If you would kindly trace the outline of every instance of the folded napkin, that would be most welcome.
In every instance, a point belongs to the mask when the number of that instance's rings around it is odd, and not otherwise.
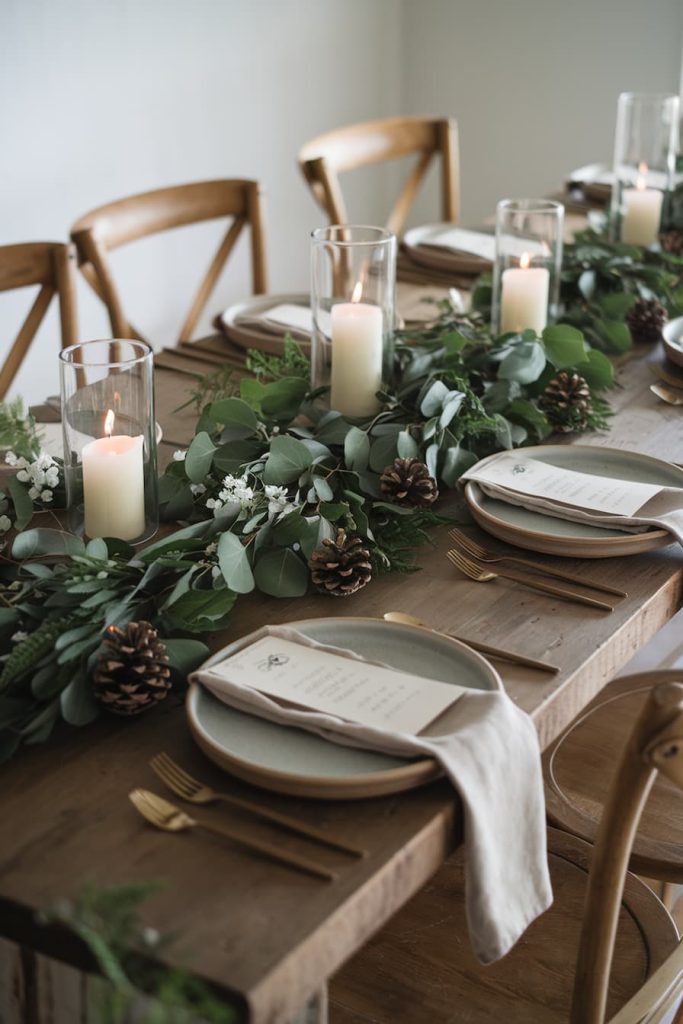
[[[311,309],[294,303],[283,303],[267,309],[259,313],[245,313],[235,317],[235,323],[245,327],[254,327],[281,336],[288,333],[298,340],[309,341],[313,332],[313,322]]]
[[[500,456],[490,457],[475,466],[461,477],[462,481],[473,480],[490,497],[558,518],[603,528],[621,530],[625,532],[641,532],[653,526],[665,529],[683,545],[683,488],[667,487],[605,477],[555,467],[536,459],[525,458],[522,453],[504,452]]]
[[[222,701],[238,709],[278,723],[305,729],[333,742],[410,758],[423,755],[436,759],[461,798],[465,818],[466,894],[467,917],[472,947],[481,963],[490,963],[505,955],[533,920],[550,906],[552,898],[547,862],[544,799],[539,750],[535,729],[529,717],[512,703],[503,691],[466,691],[449,712],[449,727],[455,715],[458,730],[435,736],[391,732],[347,722],[335,716],[283,706],[249,686],[229,682],[209,667],[195,672],[189,680],[201,683]],[[268,626],[253,635],[252,642],[268,634],[360,661],[366,660],[347,650],[320,644],[290,628]]]
[[[419,247],[446,249],[455,253],[466,253],[492,263],[495,258],[495,236],[458,228],[450,228],[422,238],[419,243]]]

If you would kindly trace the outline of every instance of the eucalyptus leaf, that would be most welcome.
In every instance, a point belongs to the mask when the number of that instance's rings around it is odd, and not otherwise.
[[[547,358],[557,370],[569,367],[574,367],[585,362],[587,357],[587,347],[582,333],[575,328],[564,324],[546,327],[541,335]]]
[[[346,435],[344,441],[344,454],[345,464],[349,469],[359,471],[364,470],[368,465],[370,450],[370,442],[367,433],[357,427],[353,426]]]
[[[258,426],[258,419],[254,411],[246,402],[239,398],[227,398],[212,403],[207,410],[209,418],[215,425],[223,425],[224,431],[228,430],[231,439],[242,439],[250,437],[256,430]]]
[[[478,461],[478,457],[461,444],[451,446],[446,450],[440,476],[444,483],[449,487],[454,487],[459,477]]]
[[[88,557],[95,558],[102,561],[109,559],[109,553],[107,544],[105,540],[101,538],[95,538],[90,540],[86,546],[85,553]]]
[[[11,496],[14,505],[15,525],[17,531],[23,531],[31,520],[33,515],[33,503],[28,494],[27,488],[17,479],[16,475],[12,475],[7,482],[7,487]]]
[[[99,715],[100,707],[94,696],[91,682],[83,671],[78,671],[74,676],[71,681],[61,693],[60,704],[62,715],[66,722],[75,726],[82,726],[90,723]]]
[[[217,556],[220,569],[227,586],[237,593],[247,593],[254,589],[254,580],[246,549],[237,536],[229,531],[222,534],[218,542]]]
[[[272,596],[282,598],[303,596],[307,591],[309,575],[307,566],[302,559],[289,548],[279,548],[265,551],[256,562],[254,569],[254,576],[259,590]]]
[[[438,379],[432,382],[422,400],[420,407],[421,414],[426,417],[431,417],[435,416],[441,412],[445,398],[449,395],[449,390],[446,384],[442,381]]]
[[[294,438],[283,435],[275,437],[272,441],[262,478],[265,484],[274,484],[283,485],[295,481],[303,471],[310,467],[312,460],[312,455],[302,442]]]
[[[542,346],[536,341],[521,341],[514,346],[501,362],[498,369],[498,378],[516,381],[521,384],[527,384],[536,380],[545,368],[546,362],[546,356]]]
[[[197,484],[202,482],[210,472],[216,448],[208,434],[200,431],[193,439],[186,454],[184,462],[186,474],[191,482]]]
[[[610,350],[619,353],[627,352],[632,346],[632,340],[629,328],[625,323],[600,319],[595,319],[595,327],[600,337]]]
[[[319,500],[326,502],[332,501],[334,497],[334,492],[328,481],[324,477],[318,476],[313,477],[313,486]]]
[[[190,638],[165,638],[163,642],[169,659],[169,666],[175,672],[184,677],[196,669],[204,661],[208,658],[210,652],[208,647],[200,641]]]
[[[179,627],[198,632],[208,632],[216,630],[232,608],[236,599],[236,593],[224,587],[219,589],[195,590],[190,590],[183,594],[170,606],[166,605],[166,612],[171,621]]]
[[[598,390],[604,389],[610,387],[614,382],[614,367],[610,360],[601,352],[595,349],[591,349],[587,355],[587,362],[581,365],[580,370],[581,375],[585,378],[591,388]]]
[[[19,561],[33,557],[54,556],[61,557],[84,554],[85,546],[81,538],[69,533],[56,530],[39,528],[25,531],[15,538],[12,549],[12,556]]]

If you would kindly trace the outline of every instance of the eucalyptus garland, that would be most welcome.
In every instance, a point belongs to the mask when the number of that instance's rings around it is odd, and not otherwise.
[[[473,311],[465,315],[456,298],[435,304],[435,317],[419,330],[396,336],[394,381],[381,392],[381,412],[367,420],[353,420],[323,406],[320,393],[310,393],[308,359],[290,338],[280,358],[250,352],[248,365],[254,376],[237,381],[223,370],[197,381],[190,398],[200,414],[189,448],[177,453],[159,482],[161,518],[183,526],[138,552],[123,542],[106,538],[88,542],[55,529],[26,529],[34,512],[57,507],[63,494],[61,463],[42,453],[36,430],[17,405],[0,410],[0,441],[15,472],[0,499],[0,528],[19,530],[0,572],[0,759],[10,756],[20,744],[44,740],[60,717],[74,725],[86,724],[100,712],[91,684],[107,628],[137,621],[149,622],[165,643],[171,669],[179,681],[206,656],[207,647],[196,637],[225,628],[236,597],[254,590],[277,597],[300,597],[311,587],[311,565],[320,567],[319,552],[343,538],[364,555],[363,583],[377,572],[414,570],[414,548],[429,538],[428,529],[444,519],[430,503],[407,503],[386,487],[392,466],[408,466],[431,494],[454,487],[462,473],[481,458],[496,451],[544,441],[555,429],[604,429],[611,413],[603,394],[613,385],[613,364],[601,349],[620,352],[632,344],[626,317],[635,299],[658,299],[672,315],[683,311],[683,259],[669,253],[613,244],[590,232],[566,249],[562,283],[563,323],[545,329],[493,337],[485,314],[490,288],[484,281],[474,290]],[[563,425],[552,415],[554,398],[572,393],[578,402]]]

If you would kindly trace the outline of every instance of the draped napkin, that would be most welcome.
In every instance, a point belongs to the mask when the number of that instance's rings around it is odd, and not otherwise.
[[[464,810],[466,866],[466,905],[470,940],[476,956],[485,965],[506,955],[531,922],[551,905],[552,896],[547,863],[544,797],[537,735],[530,718],[501,691],[467,690],[449,711],[449,734],[431,736],[392,732],[348,722],[328,714],[285,707],[251,687],[230,682],[207,666],[194,673],[189,680],[200,683],[219,699],[240,710],[282,724],[311,731],[332,742],[405,757],[426,756],[435,758],[460,796]],[[320,644],[290,628],[268,626],[246,638],[250,643],[272,635],[357,661],[367,661],[349,650]]]
[[[550,516],[597,527],[633,532],[641,532],[653,526],[667,530],[683,545],[683,488],[667,487],[613,479],[548,465],[519,453],[506,452],[483,460],[463,475],[461,481],[472,480],[490,497]],[[559,488],[554,495],[543,491],[544,480],[538,475],[549,469],[555,478],[552,490],[559,481]],[[609,511],[610,501],[606,496],[610,489],[621,492],[615,506],[620,505],[624,511]],[[592,507],[592,495],[600,495],[598,507]],[[533,493],[538,485],[541,493]]]

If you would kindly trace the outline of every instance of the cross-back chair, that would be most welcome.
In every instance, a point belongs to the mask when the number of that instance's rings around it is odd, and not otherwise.
[[[257,181],[243,179],[228,179],[199,182],[165,188],[131,196],[102,206],[84,215],[72,226],[71,237],[77,247],[81,271],[106,306],[114,337],[144,339],[132,326],[125,312],[107,254],[123,245],[177,227],[228,217],[232,219],[201,283],[179,333],[178,342],[189,341],[219,277],[243,229],[248,226],[251,231],[251,254],[252,288],[255,294],[265,293],[267,286],[262,189]]]
[[[415,155],[417,159],[396,201],[386,224],[387,228],[400,236],[409,211],[430,164],[438,155],[441,159],[441,216],[444,221],[457,222],[459,210],[459,164],[457,124],[455,120],[420,117],[400,117],[355,124],[322,134],[306,143],[299,152],[299,164],[316,200],[328,216],[331,224],[350,223],[339,180],[339,174],[370,164]]]
[[[659,685],[652,689],[622,751],[613,754],[618,767],[604,810],[595,847],[570,834],[549,829],[549,860],[555,897],[554,905],[533,923],[511,952],[500,962],[484,967],[476,963],[466,943],[462,858],[454,858],[332,982],[330,1024],[387,1024],[398,1019],[404,1024],[423,1024],[427,1021],[520,1024],[570,1021],[575,1024],[640,1024],[671,1019],[683,991],[683,951],[674,922],[654,893],[627,869],[631,846],[642,811],[658,772],[683,790],[683,674],[670,671]]]
[[[35,242],[0,246],[0,293],[38,285],[39,290],[26,318],[0,367],[0,399],[4,398],[28,352],[52,299],[56,294],[59,302],[62,348],[77,342],[77,320],[75,286],[75,252],[72,246],[54,242]]]

